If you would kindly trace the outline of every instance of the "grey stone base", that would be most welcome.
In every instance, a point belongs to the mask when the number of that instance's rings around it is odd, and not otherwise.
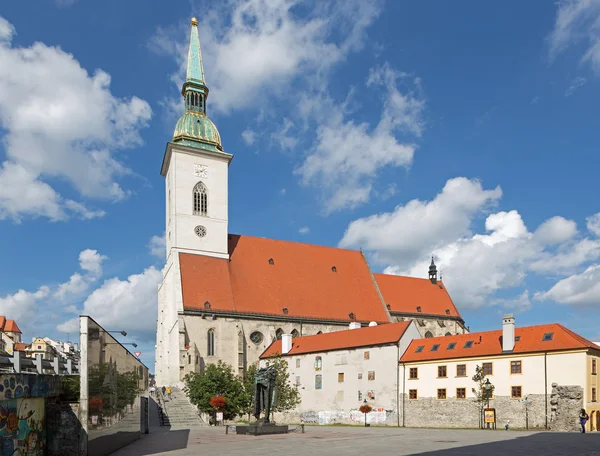
[[[283,434],[288,434],[288,425],[282,425],[258,423],[256,424],[252,424],[245,426],[236,426],[236,434],[251,435],[260,435]]]

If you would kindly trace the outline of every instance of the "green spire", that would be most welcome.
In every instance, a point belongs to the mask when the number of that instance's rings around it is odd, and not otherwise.
[[[192,18],[191,23],[191,30],[188,57],[188,62],[186,78],[186,82],[199,84],[200,85],[205,86],[203,65],[198,32],[198,22],[196,18]]]
[[[222,151],[221,139],[217,129],[210,119],[206,115],[206,101],[209,91],[205,84],[203,67],[198,32],[198,22],[196,18],[191,19],[191,30],[186,79],[181,91],[185,101],[185,113],[181,116],[176,125],[173,137],[173,142],[182,144],[192,147],[208,150],[215,152]]]

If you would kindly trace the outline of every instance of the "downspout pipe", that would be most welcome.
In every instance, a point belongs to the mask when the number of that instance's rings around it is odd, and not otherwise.
[[[405,389],[405,382],[406,378],[405,371],[406,367],[404,363],[403,364],[403,382],[402,403],[402,427],[405,427],[405,402],[406,398]]]
[[[399,358],[400,343],[398,341],[397,348],[397,358],[395,358],[399,361],[396,363],[397,379],[397,399],[396,403],[397,405],[398,411],[399,412],[399,403],[398,399],[399,395],[399,363],[400,356]],[[397,426],[400,427],[400,418],[399,413],[398,414],[397,412]]]
[[[547,365],[547,352],[545,352],[544,355],[544,366],[545,388],[545,428],[547,431],[548,427],[548,386]]]

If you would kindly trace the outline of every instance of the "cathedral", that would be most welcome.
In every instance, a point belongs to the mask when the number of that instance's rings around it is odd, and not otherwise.
[[[201,372],[205,365],[222,361],[233,366],[241,376],[249,364],[256,362],[263,351],[282,334],[290,334],[294,337],[348,329],[348,328],[414,319],[423,338],[467,333],[468,329],[437,273],[433,258],[427,279],[373,273],[363,253],[358,251],[228,233],[228,169],[234,156],[224,150],[218,130],[206,114],[208,91],[205,80],[196,19],[192,19],[186,79],[182,89],[186,110],[177,122],[172,141],[167,144],[160,173],[165,178],[166,216],[166,262],[158,292],[157,340],[155,373],[158,385],[177,385],[189,372]]]

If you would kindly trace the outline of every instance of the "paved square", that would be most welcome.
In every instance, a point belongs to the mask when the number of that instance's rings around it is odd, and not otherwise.
[[[399,428],[329,427],[309,426],[304,434],[292,433],[287,435],[261,436],[226,435],[224,427],[209,427],[190,430],[186,429],[170,430],[155,427],[150,434],[114,454],[116,456],[159,455],[167,454],[175,456],[206,454],[207,455],[258,456],[283,454],[289,455],[334,455],[361,456],[373,454],[407,455],[424,454],[450,456],[483,455],[487,456],[504,455],[516,456],[555,455],[600,455],[600,433],[556,433],[511,431],[406,429]]]

